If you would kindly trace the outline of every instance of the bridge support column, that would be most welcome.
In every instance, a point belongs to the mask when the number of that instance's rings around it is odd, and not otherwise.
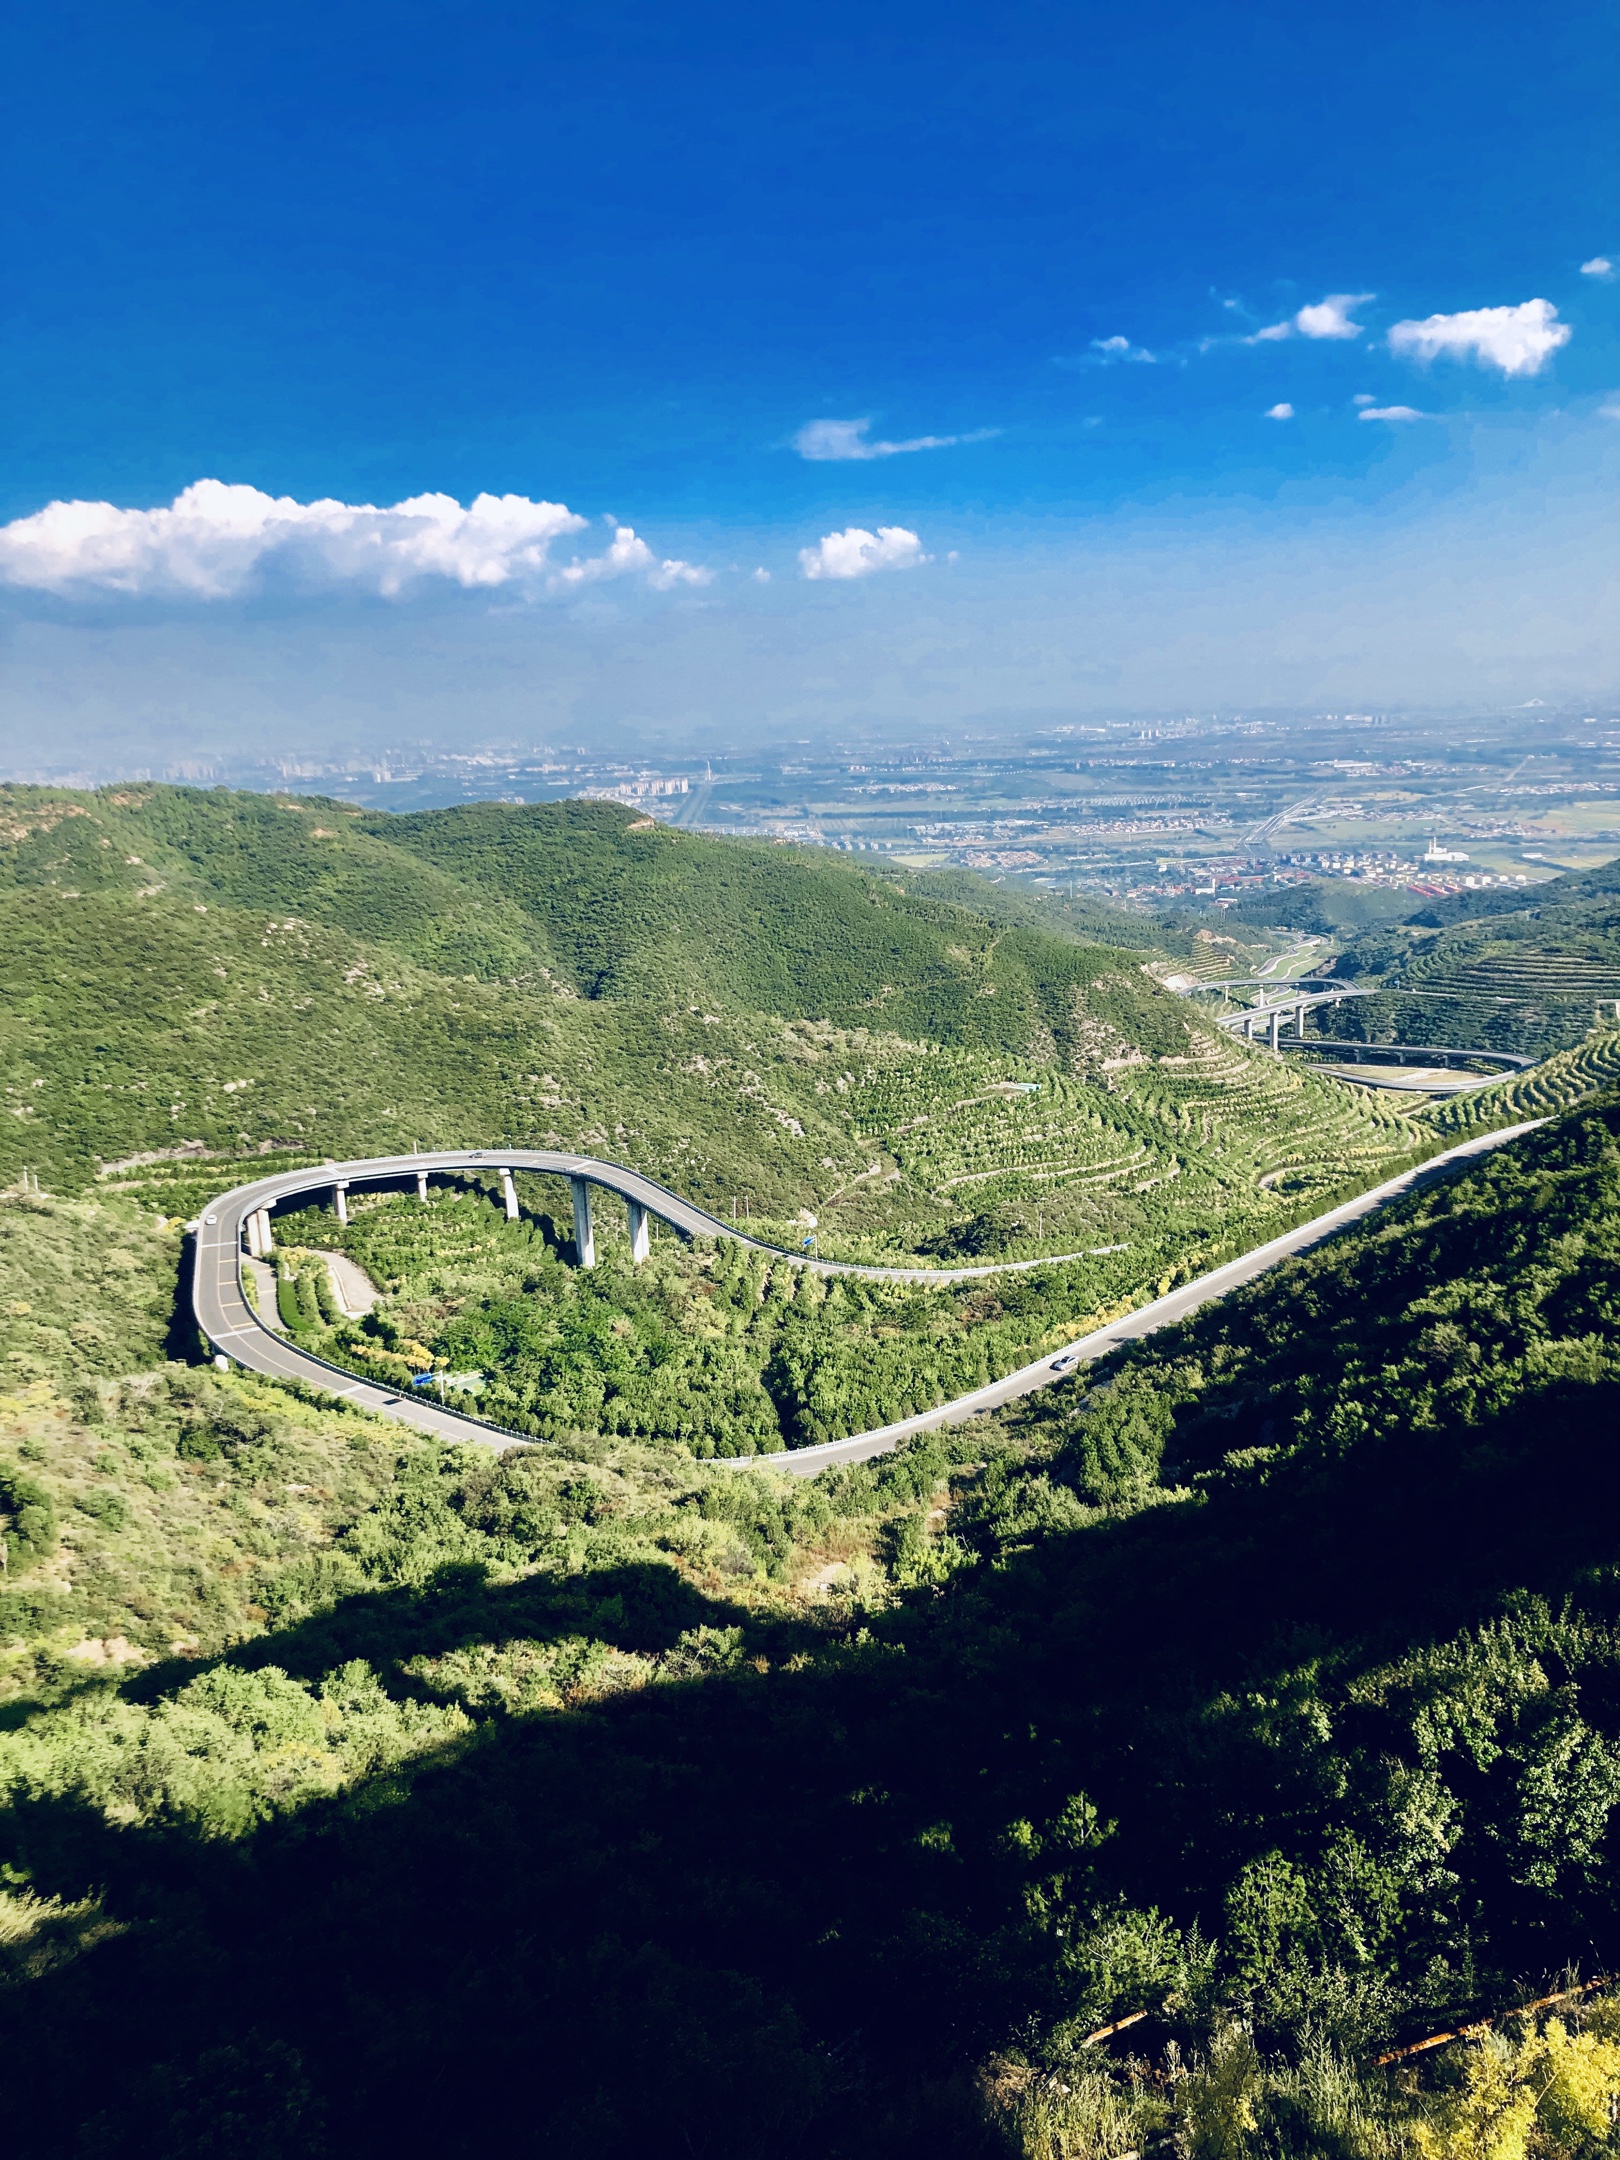
[[[500,1170],[506,1219],[514,1222],[519,1216],[519,1207],[512,1170],[503,1166]]]
[[[579,1263],[582,1268],[593,1268],[595,1263],[594,1239],[589,1184],[584,1178],[574,1177],[571,1181],[575,1244]]]
[[[251,1257],[259,1258],[263,1256],[259,1213],[255,1211],[247,1215],[243,1221],[243,1229],[245,1233],[248,1253]]]
[[[346,1225],[348,1221],[347,1199],[348,1181],[337,1181],[334,1188],[336,1214],[339,1222]]]
[[[1270,1017],[1270,1047],[1273,1055],[1280,1055],[1280,1046],[1279,1039],[1280,1035],[1281,1013],[1277,1010],[1273,1010]]]
[[[650,1249],[650,1222],[646,1210],[637,1202],[629,1200],[627,1207],[632,1264],[640,1265],[648,1258]]]
[[[426,1203],[428,1197],[427,1184],[427,1173],[419,1170],[416,1174],[417,1195],[419,1202]]]
[[[259,1241],[258,1256],[265,1259],[271,1256],[274,1250],[274,1243],[269,1208],[261,1208],[256,1215]]]

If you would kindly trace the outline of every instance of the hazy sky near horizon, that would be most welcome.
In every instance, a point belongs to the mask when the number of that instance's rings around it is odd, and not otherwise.
[[[1107,709],[1506,703],[1620,690],[1620,149],[1617,17],[1604,5],[1044,6],[417,5],[73,5],[12,21],[3,110],[9,193],[0,536],[1,758],[9,767],[402,739],[716,742],[877,726],[906,733]]]

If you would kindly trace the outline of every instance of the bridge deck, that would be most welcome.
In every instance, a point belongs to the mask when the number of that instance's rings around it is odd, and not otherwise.
[[[591,1158],[540,1151],[478,1150],[358,1160],[282,1173],[223,1193],[196,1224],[192,1295],[198,1327],[216,1353],[267,1377],[303,1382],[364,1408],[456,1441],[480,1443],[501,1452],[526,1439],[475,1417],[358,1377],[276,1334],[256,1316],[242,1288],[242,1239],[247,1217],[277,1201],[346,1183],[391,1182],[433,1173],[512,1168],[582,1178],[620,1194],[690,1235],[717,1235],[817,1271],[942,1282],[1048,1264],[1071,1255],[964,1270],[880,1269],[809,1259],[765,1245],[637,1172]],[[1075,1365],[1105,1356],[1123,1342],[1172,1323],[1423,1180],[1533,1129],[1540,1119],[1461,1144],[1113,1323],[972,1393],[893,1425],[814,1448],[743,1460],[801,1475],[890,1451],[916,1433],[976,1415],[1055,1381]]]

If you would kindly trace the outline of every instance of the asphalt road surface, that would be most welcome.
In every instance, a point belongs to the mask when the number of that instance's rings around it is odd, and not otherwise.
[[[1213,1270],[1174,1291],[972,1393],[892,1425],[824,1445],[755,1459],[773,1467],[808,1477],[835,1463],[864,1460],[889,1451],[913,1435],[950,1423],[959,1423],[1058,1381],[1078,1366],[1096,1361],[1122,1345],[1180,1321],[1194,1311],[1318,1243],[1409,1190],[1530,1131],[1545,1120],[1532,1120],[1464,1143]]]
[[[520,1437],[422,1395],[366,1381],[296,1346],[261,1323],[240,1287],[243,1223],[254,1211],[344,1183],[395,1182],[416,1175],[511,1169],[580,1177],[633,1201],[687,1235],[719,1236],[826,1273],[940,1283],[1037,1266],[1079,1255],[958,1270],[887,1269],[803,1258],[756,1240],[640,1173],[597,1159],[547,1151],[476,1150],[367,1159],[287,1172],[228,1191],[206,1209],[195,1227],[193,1308],[200,1331],[216,1355],[266,1377],[300,1381],[366,1409],[457,1441],[482,1443],[500,1451],[526,1442]],[[1543,1121],[1535,1120],[1461,1144],[1122,1318],[972,1393],[895,1424],[817,1447],[740,1460],[802,1476],[888,1452],[917,1433],[964,1420],[1058,1381],[1074,1368],[1178,1320],[1445,1170],[1513,1140]]]

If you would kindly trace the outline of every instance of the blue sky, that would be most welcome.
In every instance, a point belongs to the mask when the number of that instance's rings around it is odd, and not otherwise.
[[[14,216],[6,259],[0,591],[13,765],[38,741],[343,737],[619,729],[668,739],[876,722],[908,731],[1085,706],[1496,700],[1612,691],[1620,682],[1613,491],[1620,459],[1620,36],[1612,8],[1574,5],[828,6],[204,6],[67,6],[13,22],[1,123]],[[178,523],[130,523],[206,480],[276,498],[190,496]]]

